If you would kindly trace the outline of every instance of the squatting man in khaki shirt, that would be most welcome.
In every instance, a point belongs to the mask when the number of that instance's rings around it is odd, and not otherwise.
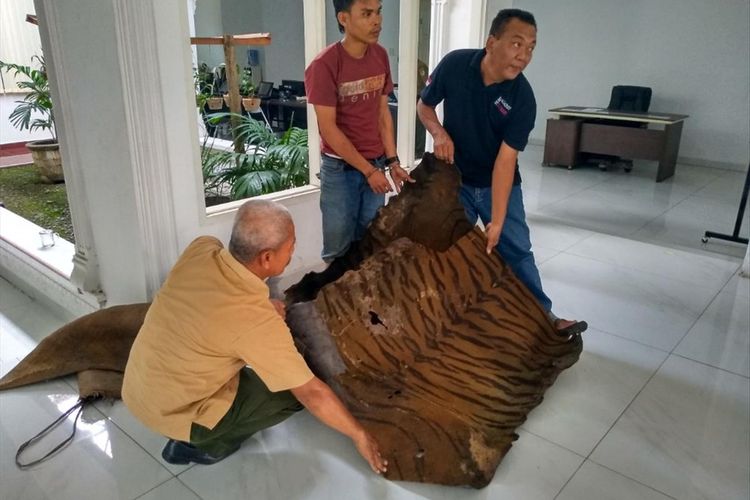
[[[270,299],[265,279],[281,274],[290,261],[295,245],[294,223],[284,206],[269,201],[251,200],[242,205],[235,218],[228,250],[214,237],[201,237],[192,242],[181,256],[154,299],[133,345],[125,372],[122,395],[129,410],[149,428],[170,438],[161,455],[167,462],[175,464],[197,463],[210,464],[220,461],[239,449],[243,441],[259,430],[275,425],[305,407],[323,423],[351,438],[359,452],[377,474],[386,471],[387,462],[380,455],[376,441],[351,414],[327,385],[312,374],[296,348],[284,318],[284,304]]]

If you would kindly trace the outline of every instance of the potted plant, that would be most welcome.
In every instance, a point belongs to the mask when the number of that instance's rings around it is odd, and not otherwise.
[[[201,63],[198,68],[194,68],[193,74],[194,80],[194,84],[196,95],[196,105],[201,112],[206,105],[209,97],[211,97],[213,90],[212,76],[208,69],[206,63]]]
[[[221,96],[216,93],[215,76],[206,63],[202,62],[193,72],[194,80],[194,84],[196,95],[196,105],[201,112],[205,112],[206,108],[212,111],[217,111],[222,109],[223,105],[223,100]]]
[[[309,184],[308,139],[307,130],[291,127],[279,137],[265,124],[247,115],[238,116],[239,124],[237,128],[238,135],[246,146],[244,152],[238,153],[231,151],[206,151],[202,156],[202,170],[207,193],[215,195],[218,190],[224,195],[228,194],[233,201],[301,186]],[[226,119],[229,113],[211,115],[210,121]]]
[[[248,67],[243,70],[239,88],[239,91],[242,98],[242,105],[246,112],[258,112],[261,104],[261,100],[256,93],[256,88],[252,82],[252,69]]]
[[[27,93],[23,99],[16,102],[17,106],[9,116],[10,123],[20,130],[34,131],[38,129],[50,131],[51,139],[32,141],[25,145],[31,151],[32,157],[43,182],[49,183],[62,182],[64,179],[58,141],[55,133],[53,109],[44,59],[39,56],[33,56],[32,62],[36,59],[39,64],[39,69],[33,69],[27,66],[0,61],[0,70],[12,72],[15,77],[22,76],[26,79],[19,81],[17,85]]]

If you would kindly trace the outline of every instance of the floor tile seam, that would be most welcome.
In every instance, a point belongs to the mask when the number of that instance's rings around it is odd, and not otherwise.
[[[576,225],[573,225],[570,219],[564,218],[555,214],[555,212],[543,212],[536,215],[548,217],[550,221],[563,225],[566,225],[581,230],[596,233],[625,238],[629,238],[634,236],[635,232],[632,231],[620,231],[620,227],[609,227],[610,232],[604,232],[601,226],[596,227],[593,224],[588,226],[583,223],[577,221]],[[636,232],[642,230],[644,227],[639,227]]]
[[[702,289],[708,291],[713,291],[711,288],[693,283],[679,278],[670,277],[660,274],[642,270],[637,268],[622,265],[599,259],[589,256],[585,256],[567,251],[561,251],[560,253],[605,264],[608,264],[624,270],[633,271],[647,275],[676,282],[679,284],[689,285],[693,287]],[[735,270],[719,290],[719,292],[724,288],[737,271]],[[701,314],[705,313],[705,309],[700,313]],[[738,269],[742,265],[738,263]],[[715,298],[715,295],[712,299],[712,302]]]
[[[721,205],[725,205],[728,207],[732,207],[736,210],[733,211],[733,220],[737,219],[736,218],[737,210],[741,195],[741,191],[738,195],[736,200],[728,201],[723,201],[726,199],[726,195],[719,197],[701,195],[697,192],[693,194],[688,198],[694,198],[698,201],[703,201],[707,200],[711,201],[716,202]],[[686,199],[681,202],[682,203],[689,200]]]
[[[546,442],[563,449],[573,454],[582,459],[581,462],[575,470],[571,474],[565,482],[561,487],[557,494],[552,498],[555,499],[580,469],[585,462],[585,456],[573,450],[566,446],[556,442],[546,437],[525,428],[524,429],[523,424],[519,429],[540,439]]]
[[[177,475],[175,478],[178,481],[186,488],[190,491],[195,494],[197,498],[203,499],[203,497],[196,491],[192,488]],[[192,464],[189,468],[184,471],[180,473],[180,475],[188,470],[190,470],[197,464]]]
[[[687,355],[676,353],[671,353],[671,355],[693,362],[703,365],[710,368],[714,369],[733,375],[746,379],[750,382],[750,376],[724,368],[712,364],[707,362],[691,358]]]
[[[741,193],[742,192],[738,193],[736,198],[732,198],[730,202],[726,193],[722,193],[722,195],[711,196],[709,195],[702,195],[699,193],[695,193],[690,196],[703,200],[709,200],[717,203],[717,204],[729,206],[734,207],[735,211],[734,213],[734,217],[736,220],[736,215],[740,200],[741,200]]]
[[[181,476],[189,471],[190,471],[197,466],[197,464],[191,462],[188,467],[183,470],[174,476],[180,479],[180,475]],[[180,481],[182,482],[187,485],[184,481]]]
[[[592,455],[594,454],[596,450],[606,438],[608,435],[617,424],[632,406],[638,397],[658,373],[670,357],[668,354],[661,362],[658,367],[654,370],[638,391],[634,395],[629,402],[615,419],[607,430],[592,448],[586,457],[587,460],[591,460]],[[593,459],[592,462],[597,463]]]
[[[590,191],[600,197],[604,196],[608,197],[613,194],[611,190],[596,190],[604,185],[605,186],[612,186],[612,183],[606,180],[602,180],[604,181],[594,183],[581,188],[571,192],[564,198],[559,199],[554,202],[557,203],[566,199],[574,195],[580,195],[584,191]],[[687,192],[686,197],[693,196],[695,192]],[[627,201],[632,197],[623,197],[622,201]],[[678,189],[686,191],[691,188],[679,188]]]
[[[150,493],[156,489],[162,486],[173,479],[175,479],[173,476],[172,478],[168,478],[165,480],[159,483],[145,492],[136,496],[131,500],[137,500],[142,498]]]
[[[592,231],[592,236],[596,235],[624,239],[631,242],[638,243],[642,243],[663,249],[677,251],[689,254],[698,258],[702,258],[713,259],[726,264],[731,259],[736,266],[732,274],[733,277],[742,265],[742,258],[721,253],[719,254],[698,248],[678,246],[677,247],[669,245],[651,241],[633,236],[631,237],[624,237],[598,231]],[[568,247],[568,249],[583,242],[587,237]],[[574,254],[583,257],[589,257],[579,254]],[[694,253],[696,249],[701,253]]]
[[[553,254],[548,256],[544,259],[543,260],[539,260],[536,252],[534,252],[534,260],[537,266],[541,266],[542,265],[546,262],[556,257],[561,253],[562,253],[562,250],[551,249],[553,253]],[[550,248],[548,247],[541,247],[544,248]],[[533,253],[533,249],[532,247],[532,251]]]
[[[638,232],[627,236],[635,241],[648,243],[666,248],[692,253],[703,256],[716,258],[725,257],[736,259],[741,262],[743,257],[727,253],[721,250],[708,250],[708,243],[701,243],[700,246],[688,246],[685,244],[673,242],[663,241],[656,242],[652,241],[653,236],[647,235],[638,235]],[[726,245],[730,242],[716,241],[723,244],[719,249],[729,248],[733,248],[733,246]],[[701,240],[701,236],[696,236],[696,243]]]
[[[639,227],[634,231],[628,233],[628,236],[632,236],[634,234],[643,229],[650,224],[661,217],[666,216],[666,213],[678,206],[690,197],[686,197],[686,198],[675,204],[670,206],[659,214],[647,220],[647,222]],[[654,213],[658,212],[658,210]]]
[[[638,192],[630,196],[625,196],[614,190],[610,189],[609,190],[593,191],[599,194],[608,195],[616,195],[622,199],[622,201],[628,201],[634,199],[649,201],[655,201],[654,199],[653,192],[649,193],[645,192]],[[667,202],[670,208],[690,197],[695,195],[696,191],[691,191],[690,188],[679,188],[681,194],[670,193],[663,196],[675,197],[675,200],[668,199]]]
[[[698,315],[679,340],[679,341],[675,343],[669,353],[670,355],[674,355],[676,350],[682,342],[692,330],[711,306],[716,300],[722,292],[724,287],[722,286],[714,295]]]
[[[724,284],[718,294],[725,293],[733,293],[728,290],[725,290],[736,276],[738,276],[740,280],[744,279],[748,279],[750,286],[750,277],[744,277],[741,275],[743,259],[739,259],[740,263],[737,269],[733,273],[727,280]],[[746,297],[750,299],[750,295],[746,295],[740,291],[739,295],[736,291],[732,294],[736,297],[740,295]]]
[[[586,459],[584,458],[573,473],[572,473],[560,488],[556,494],[554,495],[553,500],[556,500],[559,496],[578,473],[582,468],[586,461]]]
[[[583,192],[589,190],[589,189],[594,186],[592,185],[586,187],[578,189],[569,193],[563,197],[547,204],[543,206],[546,206],[558,203],[565,201],[574,196],[578,196],[579,195]],[[593,185],[597,185],[600,183],[597,183]],[[522,190],[523,192],[523,187]]]
[[[617,339],[642,347],[657,351],[662,354],[668,357],[670,353],[668,350],[648,344],[644,342],[627,337],[620,334],[614,333],[603,329],[594,325],[590,325],[591,329],[603,334],[614,337]],[[585,337],[586,333],[584,332],[583,336]]]
[[[726,176],[732,170],[726,169],[716,169],[719,170],[724,170],[721,172],[717,172],[711,171],[712,178],[708,180],[701,184],[698,190],[702,190],[710,184]]]
[[[546,442],[570,452],[583,459],[587,458],[585,455],[579,452],[574,450],[563,444],[559,443],[555,441],[550,438],[528,429],[522,424],[517,429],[521,430],[526,433],[530,434]]]
[[[61,381],[69,387],[75,392],[79,392],[79,388],[70,381],[68,380],[69,376],[69,375],[65,375],[65,376],[60,377]],[[70,374],[70,375],[74,375],[75,374]]]
[[[98,412],[102,414],[104,418],[135,444],[136,447],[141,449],[145,454],[153,459],[158,465],[164,469],[173,477],[177,477],[178,476],[161,463],[159,459],[153,455],[137,440],[135,436],[130,435],[125,428],[121,426],[113,419],[98,407],[97,403],[103,402],[106,398],[99,398],[93,402],[91,406],[95,408]]]
[[[668,356],[671,353],[668,350],[652,345],[645,343],[645,342],[630,338],[623,335],[606,330],[601,327],[591,323],[590,327],[602,333],[616,337],[621,340],[627,341],[645,347],[656,350]]]
[[[599,258],[570,251],[572,247],[584,241],[585,239],[561,251],[569,255],[588,259],[607,264],[611,264],[622,268],[629,269],[661,277],[683,281],[679,278],[673,278],[669,276],[642,270],[638,268],[620,264]],[[722,288],[726,286],[731,279],[737,273],[741,266],[741,260],[737,258],[736,266],[727,280],[722,286]],[[713,258],[709,255],[703,255],[693,254],[698,258]],[[663,248],[672,248],[652,243],[649,244]],[[627,238],[623,238],[632,241],[647,243],[647,242],[640,240],[634,240]],[[594,233],[597,234],[605,234],[603,233]]]
[[[576,242],[570,244],[560,251],[560,253],[565,253],[570,249],[575,246],[601,233],[599,233],[595,231],[589,231],[590,233],[582,238]]]
[[[598,462],[590,458],[585,459],[592,463],[602,467],[620,476],[635,482],[653,491],[663,495],[671,499],[675,500],[679,500],[679,499],[667,493],[645,483],[622,472],[616,470],[608,466]]]

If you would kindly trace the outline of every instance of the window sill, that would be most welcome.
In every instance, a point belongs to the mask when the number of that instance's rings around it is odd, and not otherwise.
[[[75,253],[75,245],[54,234],[54,246],[42,247],[40,232],[43,228],[4,208],[0,207],[0,238],[20,250],[66,279],[70,279],[73,268],[73,257]]]
[[[320,188],[314,185],[308,185],[286,190],[245,199],[234,201],[206,208],[206,214],[209,218],[225,214],[236,211],[242,204],[250,199],[255,199],[270,200],[282,203],[315,194],[319,192]]]
[[[74,244],[56,236],[54,247],[41,248],[40,232],[42,228],[10,211],[0,207],[0,274],[9,281],[35,299],[42,301],[65,318],[70,319],[95,311],[101,307],[100,302],[103,298],[79,290],[70,280],[75,252]]]

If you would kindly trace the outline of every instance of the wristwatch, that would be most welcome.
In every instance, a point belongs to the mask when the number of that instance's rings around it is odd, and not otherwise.
[[[394,157],[390,157],[386,158],[385,163],[386,166],[389,166],[394,163],[400,163],[400,160],[398,156],[392,156]]]

